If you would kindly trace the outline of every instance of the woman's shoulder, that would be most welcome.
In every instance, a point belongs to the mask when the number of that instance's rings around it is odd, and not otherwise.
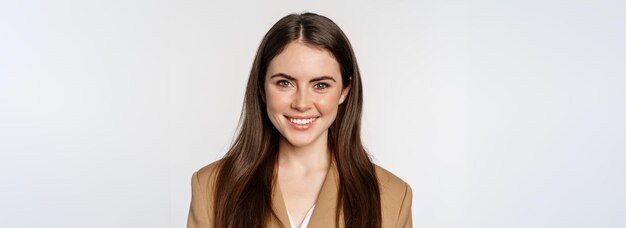
[[[191,184],[192,193],[190,209],[188,217],[188,227],[212,227],[212,222],[213,214],[209,212],[213,207],[214,198],[213,197],[215,190],[216,173],[217,174],[222,160],[221,159],[208,164],[193,173]]]
[[[219,167],[223,159],[223,158],[212,162],[204,166],[197,170],[198,173],[204,175],[206,175],[215,172]]]
[[[201,186],[205,188],[213,185],[223,159],[219,159],[210,163],[209,164],[202,167],[195,172],[194,171],[193,177],[194,181],[195,181]]]
[[[375,164],[375,169],[379,184],[380,191],[383,202],[388,204],[401,205],[408,198],[412,198],[412,190],[409,184],[391,172],[380,166]]]
[[[405,191],[405,188],[409,187],[408,183],[403,180],[391,172],[380,166],[374,163],[376,174],[378,178],[380,186],[393,191],[398,190]]]
[[[391,172],[377,165],[375,165],[376,174],[379,181],[379,186],[381,198],[382,214],[383,222],[382,227],[412,227],[411,211],[412,203],[412,190],[409,184]]]
[[[221,158],[206,165],[200,168],[196,171],[197,175],[202,178],[205,179],[211,176],[211,175],[215,175],[219,169],[221,164],[223,160],[223,158]]]

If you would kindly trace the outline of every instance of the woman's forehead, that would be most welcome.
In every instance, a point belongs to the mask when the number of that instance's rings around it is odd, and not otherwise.
[[[294,41],[285,46],[282,52],[272,59],[268,67],[267,75],[272,75],[280,73],[288,75],[299,80],[306,80],[323,76],[329,76],[335,78],[336,80],[340,79],[341,75],[339,64],[334,57],[331,52],[325,49],[302,43],[303,42]]]

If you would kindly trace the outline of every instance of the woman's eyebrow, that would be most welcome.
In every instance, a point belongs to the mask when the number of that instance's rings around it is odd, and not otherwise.
[[[294,81],[298,81],[295,78],[287,74],[283,73],[278,73],[271,76],[270,79],[276,77],[283,77],[290,80]],[[336,82],[337,81],[333,78],[329,76],[319,76],[321,77],[317,77],[310,80],[310,82],[315,82],[325,80],[331,80],[334,82]]]
[[[321,77],[317,77],[310,80],[310,82],[315,82],[325,80],[333,80],[331,81],[335,82],[337,81],[333,78],[329,76],[319,76]]]
[[[278,73],[273,75],[269,78],[271,79],[275,77],[283,77],[290,80],[295,81],[296,81],[296,79],[289,75],[282,73]]]

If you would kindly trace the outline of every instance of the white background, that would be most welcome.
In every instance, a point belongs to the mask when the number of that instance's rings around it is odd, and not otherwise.
[[[142,0],[78,1],[1,1],[0,12],[0,227],[185,227],[190,197],[190,180],[192,172],[222,156],[232,139],[241,109],[245,83],[260,39],[274,22],[291,12],[313,11],[332,18],[347,34],[355,49],[364,80],[364,143],[377,162],[409,183],[414,190],[413,219],[414,227],[626,227],[626,195],[626,3],[616,1],[399,1],[392,2],[334,1],[268,1],[230,2]]]

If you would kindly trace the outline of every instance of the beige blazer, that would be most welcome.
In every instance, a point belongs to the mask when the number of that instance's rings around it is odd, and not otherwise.
[[[412,190],[408,184],[390,172],[376,165],[375,166],[376,173],[380,184],[382,221],[382,227],[412,227],[412,215],[411,211],[412,199]],[[213,227],[213,213],[211,212],[213,203],[213,186],[208,184],[215,179],[213,175],[216,170],[216,164],[220,161],[216,161],[202,168],[193,174],[192,179],[192,196],[187,226],[189,228],[198,228]],[[316,205],[310,219],[308,226],[310,228],[326,228],[335,227],[334,223],[336,207],[338,183],[339,179],[337,169],[334,162],[333,162],[322,186],[316,202]],[[271,216],[269,223],[269,227],[291,228],[280,188],[273,188],[273,208],[277,216]],[[344,221],[341,214],[338,221]],[[344,227],[341,222],[339,227]]]

